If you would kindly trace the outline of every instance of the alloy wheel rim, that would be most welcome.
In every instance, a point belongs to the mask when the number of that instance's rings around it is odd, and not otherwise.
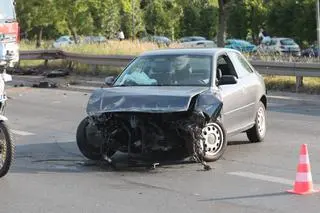
[[[258,111],[257,121],[258,123],[258,131],[261,136],[263,136],[265,134],[266,128],[265,113],[265,109],[264,111],[263,107],[260,107]]]
[[[224,141],[224,137],[223,132],[220,126],[214,123],[210,123],[212,124],[208,124],[202,131],[202,135],[204,140],[204,148],[203,146],[206,155],[212,156],[217,154],[218,153],[219,153],[223,146]]]

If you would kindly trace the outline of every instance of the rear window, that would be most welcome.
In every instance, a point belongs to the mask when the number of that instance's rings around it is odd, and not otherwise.
[[[290,39],[284,39],[280,41],[281,45],[295,45],[295,44],[294,40]]]
[[[15,13],[14,6],[12,0],[0,0],[0,21],[2,21],[10,19],[15,19]]]

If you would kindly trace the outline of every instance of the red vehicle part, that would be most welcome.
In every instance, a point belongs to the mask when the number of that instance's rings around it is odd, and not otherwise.
[[[14,37],[16,42],[19,43],[20,41],[20,31],[19,24],[18,22],[14,22],[12,23],[0,23],[0,35],[6,35],[4,36],[12,38]],[[7,39],[4,39],[4,43],[6,40]]]

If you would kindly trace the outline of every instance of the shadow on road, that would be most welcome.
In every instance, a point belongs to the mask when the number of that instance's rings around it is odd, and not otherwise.
[[[280,192],[278,193],[261,194],[252,195],[242,196],[227,197],[217,198],[198,200],[204,202],[221,201],[236,200],[241,199],[245,199],[260,198],[271,197],[280,196],[291,195],[291,194],[284,192]]]
[[[253,144],[248,140],[246,141],[228,141],[228,146],[245,145]]]
[[[116,154],[113,158],[115,165],[111,165],[106,161],[92,161],[87,159],[78,151],[74,142],[66,142],[62,143],[58,142],[59,143],[47,143],[23,145],[18,145],[16,148],[15,162],[10,171],[12,173],[65,173],[76,173],[99,172],[135,172],[142,173],[159,172],[163,169],[170,168],[182,168],[187,164],[195,164],[195,161],[185,160],[164,162],[160,162],[160,165],[155,167],[150,163],[141,163],[141,162],[134,164],[131,161],[128,166],[128,157],[124,154]]]

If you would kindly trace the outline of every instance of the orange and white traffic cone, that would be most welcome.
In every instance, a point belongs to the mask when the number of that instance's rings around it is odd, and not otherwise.
[[[311,170],[311,166],[310,165],[307,144],[303,144],[301,147],[300,152],[299,162],[297,170],[296,178],[293,190],[288,190],[288,192],[296,194],[303,195],[310,194],[315,192],[319,192],[320,190],[314,190],[313,185]]]

